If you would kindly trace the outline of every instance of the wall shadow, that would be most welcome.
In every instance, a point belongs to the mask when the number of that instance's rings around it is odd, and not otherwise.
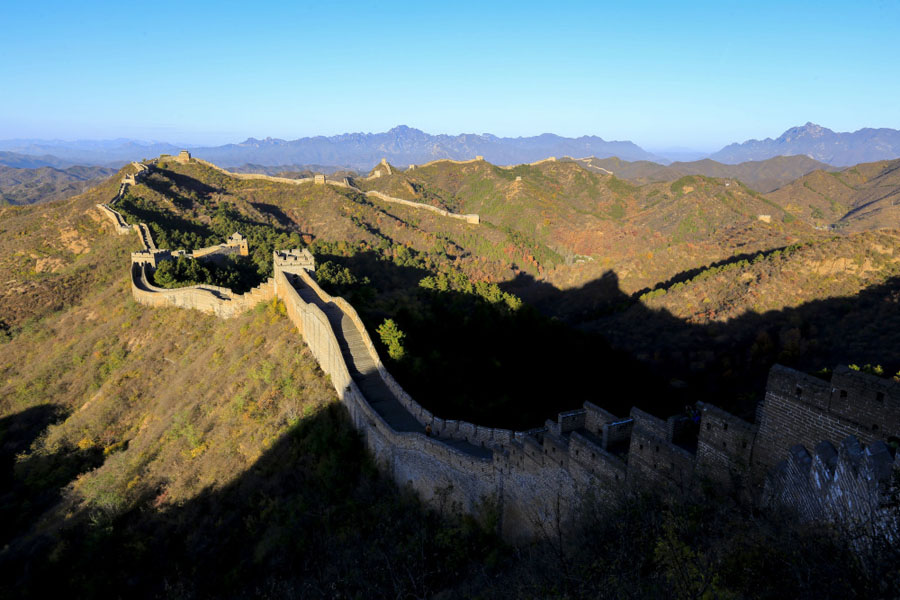
[[[725,322],[691,323],[663,310],[650,309],[633,295],[622,292],[616,274],[611,271],[577,289],[561,290],[524,274],[500,286],[511,293],[520,292],[536,310],[527,307],[513,314],[477,295],[451,290],[423,290],[418,281],[432,273],[423,267],[398,266],[375,253],[362,253],[352,257],[330,257],[361,277],[369,276],[372,289],[368,299],[352,286],[328,291],[347,296],[359,311],[377,345],[376,327],[387,317],[394,318],[406,336],[407,357],[393,362],[382,345],[380,354],[401,384],[426,408],[445,418],[457,418],[488,426],[527,428],[538,426],[558,412],[578,408],[587,400],[625,416],[633,405],[665,418],[698,401],[711,402],[752,422],[771,365],[780,363],[810,372],[845,364],[882,364],[891,374],[900,369],[900,348],[894,341],[900,333],[900,278],[895,278],[850,297],[829,298],[763,314],[749,312]]]
[[[104,598],[119,597],[157,598],[322,597],[427,597],[453,583],[476,562],[502,547],[495,537],[476,526],[471,519],[425,510],[411,490],[400,489],[376,470],[342,405],[334,404],[305,419],[278,440],[248,471],[221,489],[208,489],[183,504],[158,506],[159,486],[137,492],[131,509],[116,514],[89,507],[67,517],[58,516],[39,533],[19,537],[0,554],[0,596]]]
[[[53,405],[46,404],[29,408],[19,413],[0,419],[0,549],[16,536],[30,529],[41,514],[59,501],[63,487],[80,474],[103,463],[103,451],[96,448],[85,449],[64,448],[51,455],[32,454],[22,458],[17,458],[28,451],[34,441],[52,424],[65,418],[65,411]]]
[[[374,252],[362,252],[350,257],[319,255],[319,282],[329,293],[345,296],[357,309],[389,370],[417,401],[441,418],[464,420],[486,426],[523,430],[539,426],[562,411],[580,408],[587,399],[624,415],[635,404],[650,408],[659,407],[661,397],[676,404],[684,399],[681,391],[624,352],[612,349],[603,337],[584,332],[543,315],[526,305],[516,310],[510,308],[499,289],[467,289],[464,281],[445,286],[422,287],[419,282],[436,274],[424,266],[413,264],[399,265]],[[404,357],[392,360],[376,329],[387,318],[393,319],[405,335],[403,341]],[[328,260],[346,267],[359,278],[368,277],[369,284],[341,285],[324,280],[322,262]],[[594,286],[618,289],[615,276],[596,282]]]
[[[779,363],[809,372],[815,372],[841,364],[881,364],[887,374],[896,373],[900,367],[900,347],[894,341],[900,333],[900,278],[891,278],[882,284],[871,286],[854,295],[815,300],[798,306],[762,313],[750,311],[724,322],[692,323],[663,310],[650,309],[638,299],[638,294],[629,295],[619,289],[616,274],[609,270],[602,277],[579,288],[564,291],[524,275],[503,286],[510,290],[529,290],[539,310],[589,334],[600,336],[614,348],[626,352],[661,377],[686,390],[691,398],[710,402],[753,421],[755,406],[764,393],[767,374],[773,364]],[[682,277],[674,277],[673,282],[684,281]]]

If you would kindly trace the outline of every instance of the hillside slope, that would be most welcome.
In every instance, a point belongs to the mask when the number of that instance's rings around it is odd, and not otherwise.
[[[342,597],[594,597],[605,592],[655,598],[672,593],[673,570],[687,555],[698,570],[714,558],[722,594],[780,596],[786,591],[869,596],[883,580],[864,581],[835,542],[760,514],[745,515],[730,500],[697,498],[666,504],[630,498],[622,509],[579,526],[572,551],[555,540],[510,552],[490,533],[445,505],[437,515],[379,475],[335,400],[334,392],[276,301],[227,321],[187,310],[148,308],[131,301],[127,264],[137,236],[116,236],[93,205],[116,194],[118,177],[78,197],[41,206],[0,208],[0,280],[31,292],[0,341],[0,594],[6,597]],[[177,165],[163,159],[143,184],[133,186],[120,207],[144,218],[171,242],[202,245],[238,225],[259,247],[309,240],[319,259],[317,276],[324,287],[345,293],[368,319],[392,316],[409,335],[404,373],[425,389],[457,398],[468,382],[488,389],[476,404],[520,417],[588,398],[611,410],[655,400],[671,413],[701,398],[750,413],[758,390],[752,383],[776,358],[800,365],[824,359],[871,361],[900,369],[896,348],[900,235],[886,231],[826,238],[693,274],[690,281],[659,284],[660,291],[634,297],[619,289],[614,271],[605,280],[620,306],[584,322],[656,369],[642,370],[606,348],[604,338],[581,334],[535,314],[476,275],[516,273],[502,257],[515,257],[517,230],[473,225],[366,198],[346,188],[234,179],[201,164]],[[725,183],[695,179],[681,181],[659,205],[685,206]],[[615,195],[627,187],[598,179],[630,211],[643,198]],[[589,201],[568,190],[560,220]],[[574,171],[551,171],[550,191],[562,191]],[[17,306],[18,291],[3,295],[3,316]],[[482,520],[491,530],[497,518],[486,500]],[[756,305],[745,288],[765,294],[768,304]],[[559,303],[579,291],[552,289]],[[491,207],[491,196],[459,199]],[[671,236],[679,229],[647,217]],[[763,203],[748,191],[731,196]]]
[[[356,181],[361,187],[466,213],[478,213],[485,224],[513,232],[534,247],[545,247],[553,253],[536,257],[546,279],[558,287],[575,287],[600,276],[614,266],[624,290],[636,291],[681,272],[741,253],[781,246],[820,235],[809,227],[797,222],[777,205],[734,180],[688,176],[669,183],[656,183],[638,186],[608,174],[591,172],[570,161],[549,161],[503,169],[482,161],[456,164],[444,161],[383,177]],[[764,222],[758,216],[769,215]]]
[[[582,322],[581,328],[603,334],[614,346],[625,349],[665,372],[699,390],[717,387],[720,395],[736,399],[735,409],[751,420],[770,365],[776,362],[812,372],[837,364],[882,364],[891,374],[900,370],[900,352],[894,340],[900,333],[897,303],[900,298],[900,231],[884,230],[835,237],[772,251],[690,273],[643,294],[625,310]]]
[[[378,476],[323,373],[276,301],[227,321],[189,310],[147,308],[132,301],[127,264],[138,237],[115,235],[93,204],[116,193],[115,179],[88,193],[66,201],[0,210],[1,279],[7,283],[2,315],[12,317],[0,343],[0,597],[46,597],[65,592],[80,597],[251,597],[264,588],[290,595],[315,595],[325,589],[351,596],[425,595],[451,585],[496,549],[496,541],[473,523],[425,511],[414,497]],[[414,577],[394,581],[389,567],[397,563],[412,569]],[[53,270],[36,269],[45,252],[55,261]]]
[[[654,182],[672,181],[687,175],[700,175],[711,177],[737,179],[751,188],[762,193],[770,192],[789,183],[806,174],[818,169],[831,170],[835,168],[805,156],[780,156],[758,161],[750,161],[737,164],[725,164],[709,159],[687,162],[673,162],[666,166],[646,161],[627,162],[617,158],[599,159],[593,157],[574,160],[591,171],[612,173],[618,177],[639,184]]]
[[[837,172],[815,171],[766,196],[792,214],[818,226],[831,225],[839,231],[852,232],[887,227],[900,228],[900,160],[860,164]]]
[[[60,169],[51,167],[29,168],[13,168],[0,165],[0,202],[15,205],[23,205],[60,199],[84,192],[115,172],[114,168],[75,166]]]

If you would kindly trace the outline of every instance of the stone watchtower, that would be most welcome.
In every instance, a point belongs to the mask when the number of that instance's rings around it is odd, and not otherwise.
[[[249,248],[247,239],[239,233],[235,232],[227,239],[226,245],[230,247],[234,247],[238,248],[239,254],[242,256],[249,256]]]
[[[301,249],[303,250],[296,249],[281,251],[275,251],[273,254],[273,261],[276,271],[280,270],[290,273],[300,270],[304,270],[311,272],[315,272],[315,259],[308,249]]]
[[[189,151],[185,150],[181,150],[177,156],[175,157],[175,161],[182,164],[186,164],[190,162],[192,157]]]

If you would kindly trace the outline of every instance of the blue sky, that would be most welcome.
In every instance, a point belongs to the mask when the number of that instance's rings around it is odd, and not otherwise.
[[[841,132],[868,126],[900,128],[900,2],[893,0],[848,3],[828,2],[597,2],[541,3],[517,2],[336,2],[319,4],[296,2],[26,2],[3,0],[0,15],[0,139],[23,137],[74,139],[128,137],[186,143],[224,143],[252,136],[287,138],[358,131],[381,132],[401,123],[433,133],[489,132],[510,137],[551,132],[569,136],[592,134],[608,139],[629,139],[650,150],[676,146],[711,150],[733,141],[778,135],[788,127],[811,121]]]

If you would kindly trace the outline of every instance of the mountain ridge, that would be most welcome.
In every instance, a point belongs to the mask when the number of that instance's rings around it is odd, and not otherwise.
[[[281,164],[338,164],[360,169],[366,169],[383,158],[400,165],[418,164],[441,158],[466,159],[479,155],[496,164],[512,164],[533,162],[550,156],[573,155],[619,156],[626,159],[665,160],[644,150],[631,141],[609,141],[597,136],[565,137],[550,133],[534,136],[500,137],[487,133],[437,134],[433,135],[401,124],[384,133],[346,133],[333,136],[315,136],[289,140],[274,138],[248,138],[242,143],[192,149],[195,155],[225,166],[250,162],[266,166]]]
[[[39,156],[47,166],[68,166],[75,163],[118,167],[123,163],[153,155],[174,154],[185,147],[195,155],[225,167],[235,167],[250,163],[270,168],[281,165],[317,165],[364,170],[383,158],[402,167],[444,158],[462,160],[482,156],[492,164],[507,165],[528,163],[554,156],[617,158],[628,162],[647,161],[666,166],[681,162],[694,163],[707,158],[727,165],[766,160],[779,156],[804,156],[835,167],[900,158],[900,130],[885,128],[863,128],[853,132],[837,132],[811,122],[801,126],[791,127],[775,138],[752,139],[727,145],[713,153],[680,150],[675,154],[649,151],[629,140],[607,140],[595,135],[567,137],[548,132],[532,136],[502,137],[489,133],[431,134],[406,125],[398,125],[385,132],[348,132],[330,136],[320,135],[287,140],[275,137],[248,137],[240,142],[218,145],[178,145],[167,142],[127,139],[66,141],[26,139],[0,140],[0,162],[13,166],[31,166],[26,158],[13,165],[3,156],[8,153],[24,156]]]
[[[777,138],[753,139],[740,143],[731,143],[708,157],[720,162],[733,164],[753,160],[762,160],[776,156],[803,155],[834,166],[851,166],[857,164],[889,159],[900,158],[900,131],[888,128],[863,128],[853,132],[836,132],[808,121],[805,125],[789,128]]]

